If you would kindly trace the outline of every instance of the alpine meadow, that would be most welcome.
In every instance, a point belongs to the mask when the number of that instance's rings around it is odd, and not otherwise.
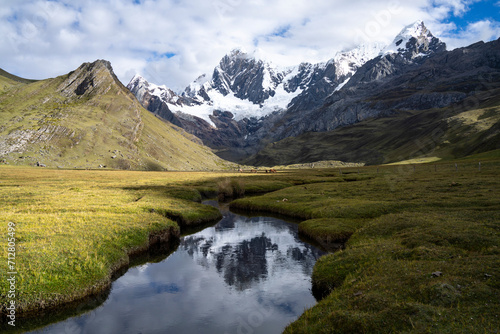
[[[355,5],[345,1],[283,3],[273,0],[266,4],[220,0],[195,5],[173,1],[30,1],[8,4],[0,12],[0,53],[0,154],[1,272],[0,297],[1,331],[7,333],[454,333],[498,333],[500,329],[500,30],[497,3],[486,1],[424,1],[384,4],[363,1]],[[189,84],[185,78],[203,69]]]

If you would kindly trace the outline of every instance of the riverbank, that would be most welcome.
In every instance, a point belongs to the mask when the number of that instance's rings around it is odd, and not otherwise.
[[[70,306],[90,295],[100,295],[108,289],[114,276],[128,267],[130,257],[145,251],[152,245],[160,241],[166,243],[178,238],[180,231],[218,221],[221,216],[219,210],[199,203],[204,196],[218,196],[220,182],[233,177],[246,189],[248,194],[259,193],[279,189],[303,182],[319,182],[324,178],[322,174],[315,171],[303,174],[262,175],[233,173],[183,172],[158,172],[62,170],[53,169],[0,166],[0,209],[4,222],[1,227],[2,234],[7,237],[12,222],[15,241],[15,259],[16,281],[14,298],[9,298],[9,286],[2,283],[0,294],[3,316],[11,300],[15,301],[17,325],[22,324],[22,318],[66,306]],[[3,271],[8,263],[8,251],[0,254]],[[7,251],[8,245],[7,241],[4,246]]]
[[[314,267],[312,288],[327,296],[287,328],[285,333],[382,333],[393,332],[478,333],[495,332],[500,326],[498,311],[500,302],[500,201],[499,161],[482,162],[480,171],[478,162],[465,161],[433,165],[381,167],[365,167],[359,175],[354,168],[349,175],[358,182],[332,182],[295,186],[257,197],[239,199],[231,203],[231,207],[246,210],[264,210],[302,219],[298,230],[324,245],[346,242],[345,249],[321,258]]]
[[[176,218],[188,225],[200,224],[221,218],[219,211],[196,202],[182,198],[182,193],[166,193],[161,187],[186,179],[191,180],[206,179],[206,175],[163,174],[105,171],[78,171],[4,167],[0,168],[1,210],[4,221],[1,229],[4,236],[8,236],[8,223],[11,223],[15,244],[15,294],[9,293],[6,285],[2,283],[1,300],[3,315],[11,301],[15,301],[17,325],[24,318],[66,305],[72,305],[90,295],[99,295],[108,290],[114,276],[129,267],[130,258],[146,252],[155,244],[177,242],[180,235],[180,228]],[[1,254],[2,263],[7,264],[7,251]]]

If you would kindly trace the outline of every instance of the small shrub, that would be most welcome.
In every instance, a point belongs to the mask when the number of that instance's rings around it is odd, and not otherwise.
[[[237,179],[231,179],[227,178],[222,180],[217,183],[218,195],[219,200],[223,201],[229,199],[237,198],[242,197],[245,193],[244,181]]]

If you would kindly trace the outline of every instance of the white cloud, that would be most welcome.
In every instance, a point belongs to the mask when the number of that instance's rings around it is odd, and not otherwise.
[[[472,44],[479,41],[488,41],[500,38],[500,23],[496,21],[484,20],[467,25],[466,29],[461,31],[457,34],[444,36],[443,38],[446,42],[449,50],[459,47]]]
[[[202,73],[210,73],[222,56],[238,46],[250,50],[257,47],[274,59],[289,64],[305,61],[326,61],[338,51],[352,47],[357,43],[369,40],[388,42],[405,26],[421,18],[437,36],[445,36],[450,45],[461,46],[477,37],[487,39],[498,31],[498,23],[487,21],[472,23],[466,31],[451,35],[453,25],[444,22],[451,14],[462,15],[471,4],[472,0],[414,0],[410,2],[399,0],[378,1],[326,0],[215,0],[211,1],[141,0],[139,5],[130,0],[104,0],[16,1],[0,0],[0,67],[25,77],[44,78],[64,74],[76,68],[82,63],[101,58],[110,60],[120,80],[126,84],[135,73],[141,73],[152,81],[179,90]]]
[[[469,6],[473,4],[475,2],[482,1],[480,0],[435,0],[433,4],[437,7],[445,8],[446,10],[450,11],[456,16],[460,16],[464,14],[469,10]]]

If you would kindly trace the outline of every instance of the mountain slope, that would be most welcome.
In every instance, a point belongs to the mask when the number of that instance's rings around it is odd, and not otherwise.
[[[437,109],[404,111],[385,117],[373,118],[348,126],[325,132],[308,132],[295,137],[290,137],[268,145],[258,153],[244,162],[249,164],[267,166],[285,165],[295,163],[309,163],[318,161],[335,159],[350,162],[363,162],[367,164],[382,164],[420,158],[450,159],[463,157],[473,154],[500,149],[500,84],[496,83],[495,87],[467,99],[462,104]]]
[[[13,86],[25,84],[33,82],[35,82],[35,80],[30,80],[21,78],[11,74],[2,69],[0,69],[0,93],[1,93],[13,87]]]
[[[178,127],[159,119],[143,108],[129,91],[118,81],[108,61],[99,60],[92,63],[85,63],[71,73],[52,79],[14,86],[0,94],[0,159],[12,164],[34,164],[38,162],[52,167],[77,168],[95,168],[105,166],[113,168],[155,170],[172,169],[181,170],[220,169],[226,163],[217,157],[196,138]]]

